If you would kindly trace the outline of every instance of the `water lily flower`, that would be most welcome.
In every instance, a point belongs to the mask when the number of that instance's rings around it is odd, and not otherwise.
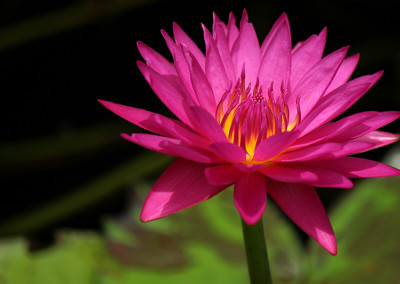
[[[349,156],[390,144],[398,140],[399,135],[376,130],[400,117],[400,111],[367,111],[348,116],[332,122],[363,96],[381,77],[382,71],[348,81],[360,59],[358,54],[346,58],[348,47],[341,48],[323,57],[327,29],[292,47],[289,23],[286,13],[281,15],[261,45],[245,10],[239,25],[231,12],[228,23],[224,23],[214,13],[212,33],[203,25],[205,54],[177,24],[173,24],[173,39],[164,31],[161,31],[173,59],[172,63],[147,45],[138,41],[138,48],[145,62],[138,61],[137,65],[154,92],[176,117],[175,119],[141,109],[126,106],[107,101],[99,101],[106,107],[123,118],[140,127],[153,133],[122,134],[123,138],[151,150],[177,157],[152,188],[144,204],[141,214],[141,220],[146,222],[172,214],[206,200],[232,185],[234,203],[243,220],[250,225],[254,224],[263,216],[268,196],[303,230],[331,254],[337,254],[336,241],[329,219],[314,187],[351,189],[354,183],[348,178],[365,178],[400,175],[400,171],[387,165],[366,159]]]

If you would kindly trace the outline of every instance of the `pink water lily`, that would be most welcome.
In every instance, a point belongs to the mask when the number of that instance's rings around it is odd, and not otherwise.
[[[173,119],[151,112],[106,101],[99,101],[107,108],[132,123],[153,133],[121,134],[125,139],[154,151],[178,157],[156,182],[145,201],[141,215],[141,221],[150,221],[172,214],[206,200],[234,184],[233,196],[235,207],[248,225],[254,224],[263,216],[268,194],[292,220],[331,254],[336,254],[337,250],[335,237],[328,217],[314,187],[352,188],[353,184],[349,179],[400,175],[399,170],[378,162],[349,156],[393,143],[399,139],[399,135],[375,130],[400,117],[400,112],[390,111],[385,112],[369,111],[359,113],[330,122],[349,108],[369,90],[381,76],[381,72],[349,80],[358,62],[359,56],[355,55],[346,58],[347,46],[322,57],[326,38],[326,29],[302,42],[292,47],[288,18],[285,13],[277,20],[261,45],[245,10],[238,28],[232,12],[226,25],[214,15],[212,33],[203,25],[205,54],[177,24],[173,24],[173,40],[165,31],[161,32],[173,57],[173,64],[141,41],[137,44],[145,62],[138,61],[139,68],[155,93],[178,119]]]

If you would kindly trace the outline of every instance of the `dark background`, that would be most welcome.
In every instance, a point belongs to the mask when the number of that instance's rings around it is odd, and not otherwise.
[[[135,128],[102,107],[96,100],[105,99],[158,112],[166,111],[137,70],[136,61],[141,59],[136,47],[136,41],[141,40],[168,58],[169,54],[159,30],[164,29],[172,35],[172,22],[176,21],[195,41],[199,46],[203,48],[201,22],[211,29],[213,10],[217,13],[220,19],[227,21],[229,12],[233,11],[239,21],[244,7],[248,10],[250,21],[254,23],[261,42],[276,19],[285,11],[289,15],[293,44],[328,26],[326,54],[347,45],[351,46],[349,54],[361,53],[360,61],[353,77],[369,74],[385,69],[384,75],[377,85],[359,102],[351,108],[351,112],[370,110],[400,110],[400,22],[398,1],[332,1],[258,1],[228,2],[206,1],[116,1],[21,1],[3,0],[0,4],[0,92],[1,96],[0,127],[1,131],[0,150],[0,225],[17,216],[21,216],[71,192],[80,185],[103,175],[121,163],[142,151],[140,147],[130,144],[118,136],[121,131],[135,131]],[[100,216],[107,214],[119,214],[128,204],[128,191],[119,191],[114,196],[51,224],[30,231],[16,230],[12,234],[27,234],[40,243],[46,243],[54,229],[61,226],[84,228],[97,228]],[[387,149],[379,149],[363,156],[379,160]],[[394,122],[384,130],[399,133],[399,122]],[[329,204],[337,195],[323,196],[324,203]]]

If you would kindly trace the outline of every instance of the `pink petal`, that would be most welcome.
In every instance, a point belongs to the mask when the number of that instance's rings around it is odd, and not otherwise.
[[[236,20],[233,13],[231,12],[230,11],[229,18],[229,19],[227,27],[227,42],[228,40],[229,49],[232,50],[233,46],[237,39],[239,35],[239,30],[236,25]]]
[[[202,108],[198,106],[192,106],[187,109],[193,125],[195,130],[199,133],[213,142],[228,142],[227,138],[221,127],[213,116],[209,112]]]
[[[172,64],[166,59],[158,53],[143,43],[141,42],[137,42],[137,45],[140,53],[145,60],[147,65],[161,75],[170,75],[177,76],[177,73],[175,68],[173,64]]]
[[[390,133],[376,130],[369,133],[363,136],[357,138],[352,141],[354,141],[362,143],[366,143],[370,144],[370,148],[369,146],[368,149],[364,150],[367,151],[381,147],[391,144],[398,141],[400,139],[400,135],[398,134]]]
[[[200,65],[192,54],[185,55],[189,68],[191,74],[191,78],[192,86],[198,100],[200,106],[207,110],[209,113],[214,113],[216,109],[216,103],[214,93],[209,82]]]
[[[374,144],[367,142],[349,141],[351,142],[339,143],[330,142],[322,144],[315,145],[305,148],[284,153],[277,157],[274,161],[285,162],[296,162],[316,160],[323,160],[332,159],[345,156],[363,152],[369,150]]]
[[[336,142],[340,142],[352,139],[338,139],[338,137],[348,132],[352,133],[354,127],[361,124],[370,118],[374,118],[378,112],[372,111],[368,111],[366,112],[358,113],[344,118],[332,123],[328,123],[317,129],[298,139],[293,146],[289,147],[292,150],[305,147],[314,144],[329,141]]]
[[[366,159],[354,157],[343,157],[337,159],[326,161],[319,161],[312,164],[316,166],[325,169],[332,170],[344,175],[350,178],[370,178],[377,177],[400,176],[400,170],[384,164],[374,161]]]
[[[227,142],[217,142],[219,143],[214,143],[209,146],[210,150],[217,156],[226,161],[233,163],[238,163],[245,162],[246,160],[246,153],[244,149],[234,144]]]
[[[141,109],[135,108],[106,101],[100,100],[98,101],[113,112],[121,117],[134,124],[147,130],[160,135],[178,139],[190,145],[195,145],[203,148],[208,146],[207,140],[188,129],[182,122],[171,119],[164,116]]]
[[[226,75],[228,79],[228,82],[232,82],[232,85],[236,81],[235,72],[230,51],[227,35],[225,32],[225,27],[223,23],[219,21],[217,23],[215,20],[213,29],[214,35],[214,44],[209,37],[205,32],[206,51],[207,50],[206,54],[212,58],[214,57],[214,53],[218,52],[222,62],[224,66],[224,70],[226,71]],[[209,60],[209,62],[216,62],[219,66],[218,58],[215,60]],[[212,54],[208,55],[209,51]],[[211,63],[209,63],[209,64],[211,68]]]
[[[201,163],[214,163],[220,160],[210,153],[199,149],[197,150],[187,145],[181,143],[179,140],[156,135],[148,134],[136,133],[129,135],[123,133],[121,136],[127,140],[134,143],[153,151],[154,151],[168,155],[179,157],[194,161]]]
[[[198,62],[204,72],[205,62],[205,57],[201,50],[199,48],[193,41],[181,28],[178,24],[174,22],[173,25],[173,32],[175,41],[179,47],[179,45],[181,45],[186,46],[190,52],[195,57],[197,62]]]
[[[268,180],[268,193],[282,210],[287,214],[289,218],[311,237],[317,241],[320,245],[333,255],[337,255],[337,246],[333,230],[325,210],[314,188],[307,185],[275,182]]]
[[[295,163],[281,163],[275,164],[263,168],[260,172],[272,179],[283,182],[296,183],[300,183],[318,187],[346,188],[353,188],[353,183],[343,175],[339,174],[334,171],[319,168],[312,165],[308,165],[303,163],[299,164]]]
[[[288,29],[290,29],[289,25],[289,21],[287,16],[286,13],[282,13],[282,15],[276,20],[265,39],[264,40],[261,47],[261,58],[263,58],[265,53],[269,46],[272,40],[277,32],[281,27],[282,25],[286,25]]]
[[[270,159],[278,155],[288,147],[295,141],[298,136],[296,131],[291,131],[293,132],[288,132],[278,133],[260,142],[257,146],[255,150],[254,159],[256,161],[265,161]]]
[[[241,176],[239,180],[235,183],[234,192],[234,202],[237,209],[240,215],[245,222],[249,225],[253,225],[259,221],[263,214],[265,210],[267,197],[266,178],[262,175],[258,173],[252,173]]]
[[[221,26],[222,30],[221,30],[226,37],[228,31],[227,29],[227,25],[219,19],[216,13],[214,11],[213,13],[213,27],[212,25],[213,33],[213,37],[216,38],[218,32],[215,30],[217,30],[217,26]]]
[[[332,91],[340,86],[344,84],[349,80],[355,69],[359,59],[359,54],[354,54],[356,55],[350,56],[351,57],[345,59],[339,68],[334,78],[326,91],[326,94]]]
[[[392,122],[400,117],[400,112],[396,111],[388,111],[384,112],[377,112],[376,115],[354,126],[351,130],[343,131],[334,138],[339,141],[343,141],[353,139],[364,135],[370,132],[386,125]]]
[[[319,35],[313,35],[304,42],[293,52],[292,56],[291,77],[290,76],[292,89],[294,89],[300,80],[311,68],[314,65],[321,60],[323,53],[325,45],[326,39],[326,28],[324,28]]]
[[[323,97],[318,104],[300,124],[297,129],[303,135],[310,132],[338,116],[349,108],[366,93],[381,76],[383,72],[378,72],[374,74],[357,78],[340,87]]]
[[[220,164],[222,165],[212,166],[208,167],[205,171],[205,174],[208,181],[213,185],[230,185],[234,183],[240,178],[243,173],[230,164]]]
[[[198,101],[191,84],[191,80],[189,68],[185,57],[182,50],[182,45],[177,45],[170,37],[165,31],[161,31],[163,36],[170,51],[173,57],[175,67],[184,86],[194,102],[198,105]]]
[[[240,33],[232,49],[232,55],[233,65],[236,71],[236,77],[239,78],[241,74],[244,65],[246,77],[246,86],[250,83],[254,86],[256,82],[257,77],[260,64],[260,48],[256,33],[252,24],[247,22],[247,14],[242,16],[242,20],[240,24]]]
[[[233,163],[232,165],[241,172],[244,173],[253,173],[258,171],[264,167],[266,165],[262,164],[258,164],[240,163]]]
[[[195,205],[210,198],[227,187],[225,186],[214,186],[209,183],[205,176],[205,169],[209,166],[204,164],[200,164],[183,159],[178,159],[169,167],[157,181],[151,190],[145,201],[140,218],[144,222],[150,221],[170,215],[187,208]]]
[[[288,86],[291,67],[291,39],[290,30],[287,25],[283,24],[277,32],[268,47],[261,62],[258,74],[262,88],[267,91],[270,86],[272,82],[274,85],[274,89],[279,90],[282,82],[284,86]],[[280,94],[280,92],[275,91],[274,94]]]
[[[138,62],[138,67],[153,90],[163,103],[169,109],[182,121],[186,124],[191,125],[191,123],[187,116],[185,109],[188,107],[188,103],[191,103],[190,99],[177,88],[169,81],[149,67],[142,62]]]
[[[227,45],[226,38],[219,41],[226,43],[221,47],[226,49],[221,52],[224,56],[224,62],[222,59],[214,41],[214,40],[208,30],[203,26],[204,33],[204,37],[206,45],[206,67],[205,73],[212,87],[215,97],[215,101],[219,102],[223,94],[229,89],[230,83],[228,79],[226,70],[224,64],[230,68],[231,76],[234,76],[234,72],[232,62]],[[220,37],[225,35],[219,35]]]
[[[301,116],[305,118],[314,107],[325,93],[326,90],[335,75],[347,52],[348,47],[344,47],[330,54],[322,59],[309,70],[297,84],[289,98],[288,102],[291,113],[296,114],[296,108],[295,104],[297,97],[300,97]]]

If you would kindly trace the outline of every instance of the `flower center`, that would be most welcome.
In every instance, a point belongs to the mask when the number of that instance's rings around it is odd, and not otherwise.
[[[251,161],[254,155],[255,149],[259,142],[278,133],[294,130],[300,121],[300,110],[297,102],[297,113],[292,122],[289,122],[289,109],[286,101],[288,90],[281,85],[280,94],[276,94],[272,83],[265,94],[259,84],[258,79],[253,89],[250,84],[246,89],[245,85],[244,74],[238,80],[235,86],[225,93],[218,104],[215,116],[222,128],[229,141],[242,147],[246,150],[248,156],[247,160]]]

